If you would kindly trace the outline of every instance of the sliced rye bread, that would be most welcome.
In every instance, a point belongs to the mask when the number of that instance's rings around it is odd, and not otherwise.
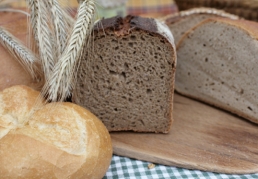
[[[256,123],[258,123],[258,65],[258,23],[242,20],[234,20],[223,18],[206,19],[183,36],[177,47],[177,51],[178,59],[176,75],[176,84],[175,88],[177,92],[213,105],[236,114]]]
[[[90,110],[103,121],[109,131],[129,131],[165,133],[169,132],[172,122],[173,97],[174,91],[174,80],[176,61],[176,54],[173,36],[166,25],[154,19],[132,16],[128,16],[124,18],[118,17],[103,20],[95,26],[94,32],[91,41],[93,45],[92,48],[86,51],[79,68],[78,77],[72,100],[76,103],[85,107]]]
[[[181,11],[177,13],[166,16],[160,19],[163,21],[167,24],[173,34],[175,40],[175,44],[177,44],[182,37],[184,33],[185,33],[203,20],[214,17],[224,17],[232,19],[239,19],[239,17],[238,16],[227,13],[221,10],[210,8],[194,8],[189,10],[183,11]]]

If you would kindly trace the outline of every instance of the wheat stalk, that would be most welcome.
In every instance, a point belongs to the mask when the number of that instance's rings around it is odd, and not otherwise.
[[[27,16],[30,16],[30,14],[22,10],[10,8],[0,8],[0,12],[12,12],[21,13]]]
[[[49,9],[51,9],[51,15],[54,26],[55,35],[56,41],[56,49],[57,57],[60,57],[61,55],[64,51],[67,43],[69,27],[69,23],[68,23],[66,18],[65,12],[61,7],[58,1],[56,0],[49,0],[48,3]]]
[[[30,19],[32,27],[32,30],[34,34],[35,40],[39,49],[39,53],[44,73],[45,78],[47,81],[50,77],[50,73],[51,75],[54,65],[54,55],[52,41],[52,36],[51,32],[49,28],[49,24],[47,16],[48,12],[44,1],[40,0],[27,0],[28,5],[31,13]]]
[[[0,42],[2,45],[4,47],[14,56],[23,67],[30,75],[33,79],[33,80],[38,81],[42,80],[43,75],[41,70],[40,67],[40,62],[28,48],[23,45],[22,44],[22,43],[7,31],[4,28],[0,27]]]
[[[87,43],[86,39],[89,37],[93,27],[95,14],[95,7],[94,0],[84,0],[79,2],[79,5],[77,17],[73,30],[67,46],[63,54],[57,63],[54,68],[53,73],[42,89],[42,95],[47,98],[48,101],[62,101],[70,95],[72,88],[72,84],[75,79],[76,67],[79,63],[80,56],[86,43]]]

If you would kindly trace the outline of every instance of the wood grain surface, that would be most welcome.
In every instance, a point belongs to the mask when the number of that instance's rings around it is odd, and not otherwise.
[[[145,133],[123,132],[115,132],[111,133],[115,154],[154,163],[191,169],[197,169],[205,171],[233,174],[237,174],[258,173],[258,125],[249,122],[243,119],[223,111],[179,95],[175,93],[174,106],[174,121],[172,129],[169,134],[155,134]]]

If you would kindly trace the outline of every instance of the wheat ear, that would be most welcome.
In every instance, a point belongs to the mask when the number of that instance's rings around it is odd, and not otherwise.
[[[33,80],[38,81],[42,80],[43,76],[42,72],[40,68],[40,62],[29,49],[25,46],[17,39],[6,30],[4,28],[0,27],[0,42],[2,45],[4,47],[14,56],[23,67],[30,75],[33,79]]]
[[[59,0],[49,0],[48,3],[49,9],[51,9],[51,15],[54,26],[54,29],[56,41],[56,49],[57,57],[60,57],[63,52],[64,52],[66,45],[68,37],[69,25],[64,14],[65,12],[61,7],[58,1]]]
[[[52,41],[52,35],[50,30],[49,25],[47,14],[47,10],[46,6],[45,1],[41,0],[27,0],[28,6],[29,4],[30,14],[31,14],[30,19],[32,27],[32,30],[34,34],[35,40],[37,44],[39,51],[40,58],[46,81],[50,78],[50,73],[51,75],[54,65],[54,55]]]
[[[93,27],[95,14],[95,7],[94,0],[84,0],[80,1],[78,11],[77,18],[70,38],[67,46],[62,56],[54,67],[53,74],[43,87],[42,94],[46,97],[48,101],[62,101],[71,94],[72,83],[75,79],[75,75],[77,67],[75,66],[79,64],[79,60],[82,52],[89,37]]]

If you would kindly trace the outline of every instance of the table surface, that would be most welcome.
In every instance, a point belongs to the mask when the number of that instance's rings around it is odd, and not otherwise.
[[[202,179],[258,179],[258,173],[254,174],[238,175],[232,175],[213,173],[209,172],[205,172],[197,170],[189,170],[180,168],[164,166],[162,165],[156,165],[156,163],[154,168],[150,168],[148,167],[150,163],[142,161],[132,159],[125,157],[118,156],[114,155],[112,159],[111,164],[106,174],[103,179],[197,179],[195,178]]]

